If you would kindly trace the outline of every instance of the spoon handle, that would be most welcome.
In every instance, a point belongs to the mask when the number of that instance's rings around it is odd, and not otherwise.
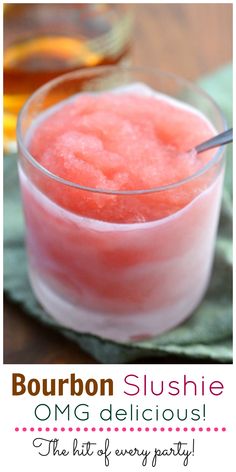
[[[201,153],[202,152],[219,146],[224,145],[233,141],[233,128],[230,129],[196,146],[195,149],[197,153]]]

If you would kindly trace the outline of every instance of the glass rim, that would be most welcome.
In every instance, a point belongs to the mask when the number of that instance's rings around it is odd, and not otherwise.
[[[116,71],[125,72],[129,71],[150,73],[165,76],[176,81],[194,91],[209,101],[220,117],[222,128],[222,132],[227,129],[227,121],[222,111],[213,98],[199,86],[173,73],[164,71],[160,69],[151,67],[136,67],[111,65],[107,66],[100,66],[80,69],[61,75],[38,88],[26,101],[19,113],[17,121],[17,132],[18,152],[22,151],[24,155],[31,164],[49,178],[62,184],[68,186],[84,191],[102,194],[119,195],[136,195],[149,194],[173,189],[188,183],[204,174],[216,164],[220,161],[220,159],[224,152],[224,146],[219,147],[209,161],[196,172],[189,176],[169,184],[142,189],[129,190],[109,189],[97,188],[83,185],[63,178],[55,174],[42,165],[32,156],[24,142],[22,134],[21,124],[23,117],[27,110],[32,100],[42,93],[66,80],[68,80],[88,74],[92,75],[97,72]]]

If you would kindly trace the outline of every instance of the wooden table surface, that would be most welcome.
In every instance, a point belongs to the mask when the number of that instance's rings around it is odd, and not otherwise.
[[[170,71],[191,80],[195,80],[202,75],[210,73],[220,66],[232,60],[232,4],[183,4],[137,4],[133,6],[135,15],[135,25],[133,37],[133,48],[132,55],[134,63],[138,65],[156,66],[164,70]],[[4,314],[4,363],[13,364],[42,363],[74,363],[83,364],[96,362],[93,358],[80,350],[77,345],[65,339],[60,335],[27,316],[16,306],[5,299]],[[157,362],[151,359],[145,359],[145,363]],[[168,359],[167,362],[174,362],[176,359]]]

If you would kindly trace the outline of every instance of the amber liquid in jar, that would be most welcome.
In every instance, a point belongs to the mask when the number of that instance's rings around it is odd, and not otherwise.
[[[64,73],[80,68],[102,65],[117,64],[128,57],[130,46],[131,15],[127,5],[88,4],[6,4],[4,12],[4,151],[15,151],[16,147],[15,140],[16,124],[19,111],[26,100],[36,89],[48,81]]]

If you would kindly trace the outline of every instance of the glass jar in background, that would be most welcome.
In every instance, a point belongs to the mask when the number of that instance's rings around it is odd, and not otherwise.
[[[107,65],[123,63],[129,56],[132,24],[132,12],[128,4],[39,4],[5,4],[4,10],[4,152],[16,152],[16,137],[15,132],[18,112],[26,100],[39,86],[65,72],[72,71],[79,68],[101,65]]]

